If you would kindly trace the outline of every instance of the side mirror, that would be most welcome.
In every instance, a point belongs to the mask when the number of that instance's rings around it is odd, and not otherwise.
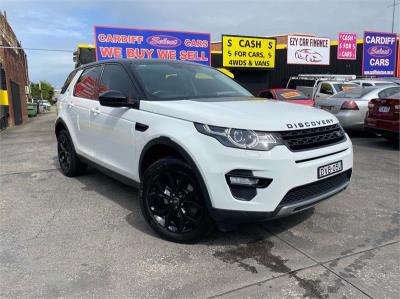
[[[100,105],[104,106],[113,107],[129,107],[133,108],[138,106],[134,103],[129,102],[127,97],[120,92],[115,90],[110,90],[100,94],[99,99]]]

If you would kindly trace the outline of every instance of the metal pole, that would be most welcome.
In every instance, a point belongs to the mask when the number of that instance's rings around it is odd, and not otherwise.
[[[395,14],[396,0],[393,0],[393,6],[392,21],[392,29],[391,31],[393,34],[394,30],[394,22]]]

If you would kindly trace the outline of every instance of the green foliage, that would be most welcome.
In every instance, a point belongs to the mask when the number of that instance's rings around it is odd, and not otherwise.
[[[36,100],[42,99],[47,100],[51,103],[53,103],[54,89],[54,88],[49,82],[45,81],[40,81],[40,85],[39,83],[31,83],[30,87],[31,91],[31,95],[33,99],[38,99]]]

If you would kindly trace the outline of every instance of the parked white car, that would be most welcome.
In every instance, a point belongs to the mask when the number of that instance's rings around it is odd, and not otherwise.
[[[353,80],[349,82],[354,83],[362,87],[380,86],[395,85],[396,85],[396,83],[389,81],[380,80],[364,79],[361,79],[357,80]]]
[[[63,173],[70,177],[82,174],[88,163],[116,178],[140,187],[140,203],[142,212],[149,225],[164,238],[177,242],[193,242],[210,232],[215,223],[235,222],[261,220],[286,216],[305,210],[345,189],[349,185],[353,164],[353,154],[351,141],[332,114],[319,109],[255,97],[236,82],[215,69],[194,63],[158,60],[110,60],[85,65],[72,72],[65,83],[58,101],[58,115],[55,127],[58,144],[58,159]]]
[[[319,82],[314,91],[313,98],[315,105],[317,105],[319,101],[330,97],[342,91],[350,89],[360,87],[357,84],[345,81],[322,81],[320,82]]]

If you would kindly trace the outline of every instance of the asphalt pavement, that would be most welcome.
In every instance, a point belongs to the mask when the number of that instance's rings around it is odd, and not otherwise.
[[[399,150],[381,138],[363,134],[352,134],[355,161],[352,182],[348,189],[331,199],[320,204],[314,209],[292,217],[263,223],[242,225],[239,229],[228,233],[216,232],[203,242],[193,245],[176,244],[162,240],[148,227],[140,213],[137,190],[112,179],[91,168],[85,175],[77,178],[67,178],[61,174],[57,160],[54,127],[55,112],[51,112],[30,120],[26,125],[10,128],[0,133],[0,298],[7,298],[125,298],[129,297],[186,298],[396,298],[400,292],[400,236],[399,232],[400,216],[400,163]]]

